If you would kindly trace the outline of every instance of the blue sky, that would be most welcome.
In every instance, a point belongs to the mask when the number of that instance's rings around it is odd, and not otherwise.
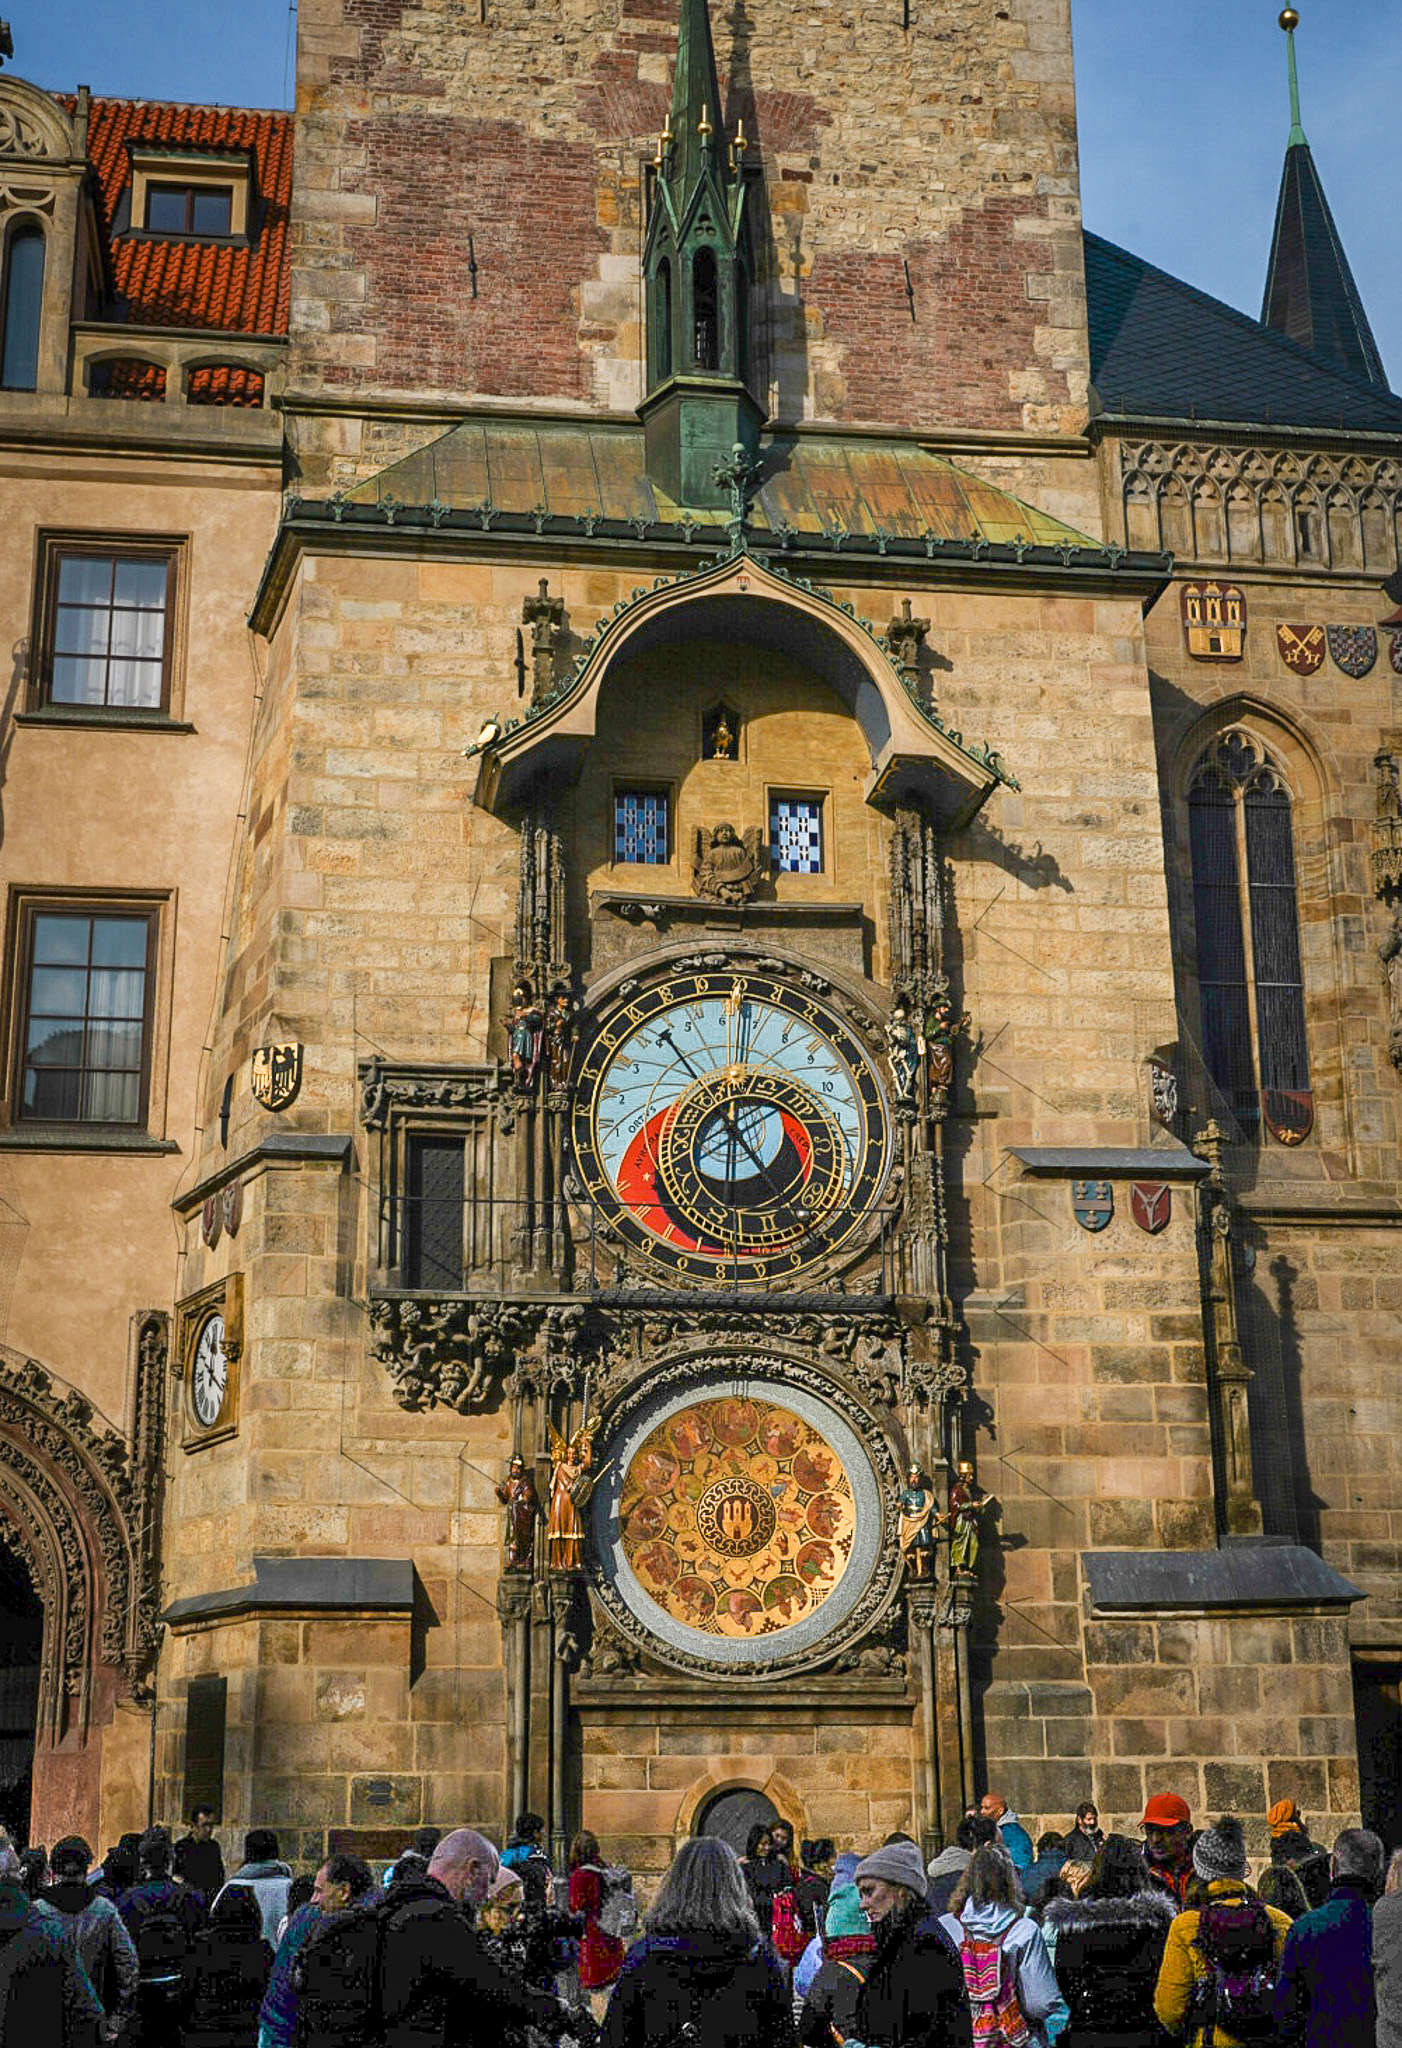
[[[1255,317],[1259,316],[1278,185],[1289,124],[1285,38],[1277,26],[1278,0],[1072,0],[1077,66],[1084,214],[1090,228]],[[17,72],[49,87],[71,87],[82,81],[107,94],[273,106],[289,104],[289,6],[281,0],[30,0],[22,12],[11,2]],[[1402,103],[1402,11],[1393,0],[1300,0],[1299,55],[1304,126],[1394,389],[1402,384],[1402,260],[1395,231],[1397,109]],[[941,0],[914,0],[914,10],[937,8]]]

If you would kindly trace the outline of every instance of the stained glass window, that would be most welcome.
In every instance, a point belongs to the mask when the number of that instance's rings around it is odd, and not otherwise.
[[[818,797],[773,796],[770,805],[770,837],[772,864],[776,871],[815,874],[823,871],[822,802]]]
[[[617,790],[614,801],[614,860],[621,863],[663,865],[670,861],[667,792],[634,790]]]
[[[1258,1129],[1263,1096],[1307,1094],[1309,1077],[1296,881],[1289,793],[1248,736],[1234,730],[1218,741],[1193,778],[1188,804],[1203,1055],[1210,1077],[1245,1132]]]

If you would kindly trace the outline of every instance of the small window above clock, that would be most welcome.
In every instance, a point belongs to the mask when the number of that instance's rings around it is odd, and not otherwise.
[[[210,156],[142,151],[132,156],[131,227],[134,232],[170,237],[217,240],[240,238],[248,233],[252,199],[250,162],[245,154]]]

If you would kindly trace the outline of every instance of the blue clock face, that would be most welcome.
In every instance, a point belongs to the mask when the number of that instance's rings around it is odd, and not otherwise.
[[[831,1258],[869,1227],[890,1160],[890,1124],[885,1095],[872,1060],[852,1029],[812,996],[767,973],[719,971],[675,976],[635,996],[602,1023],[582,1062],[571,1129],[576,1163],[597,1213],[625,1243],[671,1274],[746,1285],[795,1276]]]

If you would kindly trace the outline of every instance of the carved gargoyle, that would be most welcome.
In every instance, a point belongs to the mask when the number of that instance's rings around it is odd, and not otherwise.
[[[693,867],[693,885],[696,895],[704,900],[733,905],[742,904],[752,899],[763,876],[761,837],[760,828],[752,828],[741,835],[726,821],[708,830],[698,829]]]

